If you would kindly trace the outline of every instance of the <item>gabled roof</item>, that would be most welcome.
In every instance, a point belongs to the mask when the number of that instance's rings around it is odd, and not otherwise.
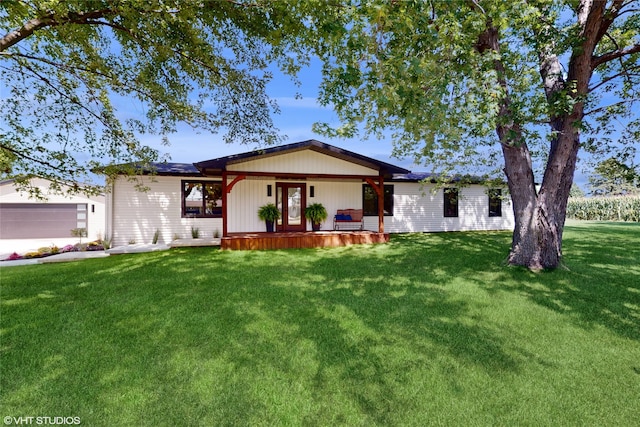
[[[200,162],[194,164],[197,169],[203,174],[221,173],[229,165],[255,159],[262,158],[304,150],[310,150],[366,167],[378,170],[384,175],[403,174],[411,173],[409,170],[365,156],[346,150],[312,139],[304,141],[280,146],[267,148],[244,153],[227,156]]]

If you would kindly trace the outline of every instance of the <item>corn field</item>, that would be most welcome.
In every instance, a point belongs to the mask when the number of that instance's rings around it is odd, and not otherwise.
[[[617,221],[640,222],[640,196],[616,196],[614,197],[572,198],[569,198],[567,209],[567,218],[583,220]]]

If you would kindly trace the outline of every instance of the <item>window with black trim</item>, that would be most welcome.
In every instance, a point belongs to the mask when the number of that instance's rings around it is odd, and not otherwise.
[[[454,188],[443,188],[444,200],[444,217],[458,217],[458,189]]]
[[[502,194],[501,189],[489,189],[488,194],[489,217],[502,217]]]
[[[378,216],[378,197],[377,193],[371,185],[367,184],[363,184],[363,216]],[[393,216],[394,200],[394,185],[384,185],[384,216]]]
[[[182,217],[211,217],[213,218],[222,216],[222,186],[221,182],[209,181],[182,181]]]

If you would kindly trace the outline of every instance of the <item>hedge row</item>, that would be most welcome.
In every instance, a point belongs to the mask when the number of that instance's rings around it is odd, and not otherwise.
[[[567,218],[582,220],[619,221],[636,222],[640,222],[640,196],[618,196],[614,197],[574,198],[569,198],[567,209]]]

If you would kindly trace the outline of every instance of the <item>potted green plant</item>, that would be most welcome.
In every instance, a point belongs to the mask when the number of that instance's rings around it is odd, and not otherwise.
[[[258,215],[259,219],[265,221],[267,232],[274,232],[274,223],[280,216],[280,212],[276,205],[272,203],[268,203],[268,204],[261,206],[258,211]]]
[[[328,215],[327,211],[324,206],[320,203],[314,203],[309,205],[305,209],[305,216],[311,223],[313,231],[317,231],[320,229],[321,223],[327,219]]]

